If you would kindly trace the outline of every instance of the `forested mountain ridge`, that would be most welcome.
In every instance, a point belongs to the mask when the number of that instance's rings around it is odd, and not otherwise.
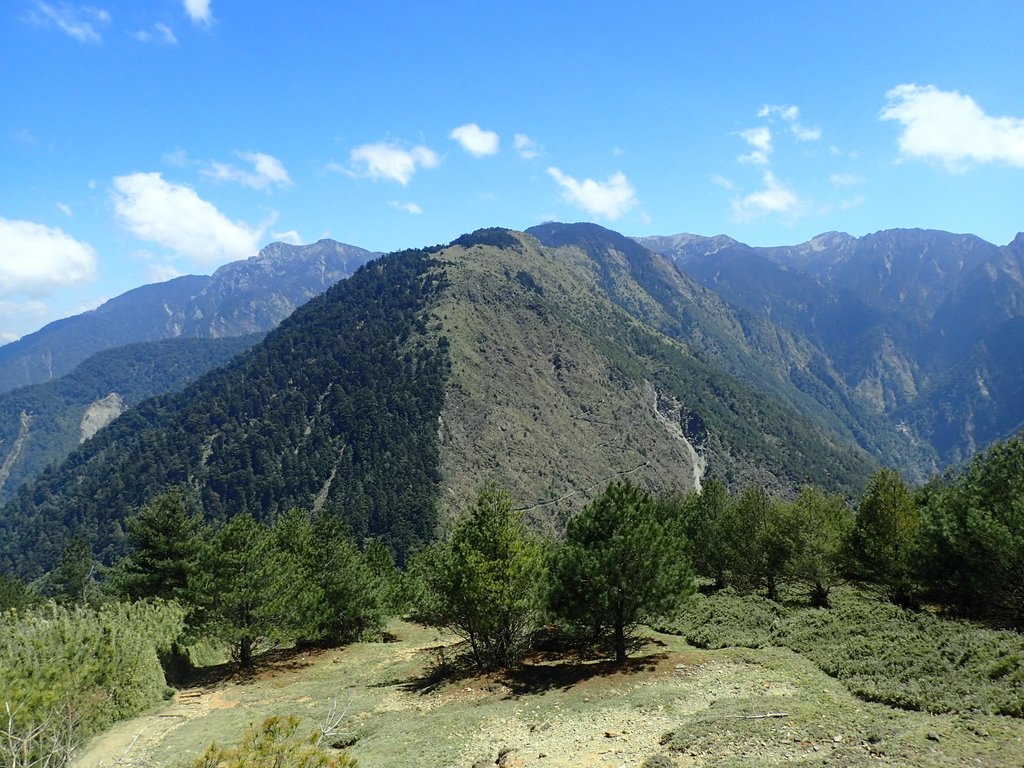
[[[689,235],[637,238],[641,243],[673,259],[677,266],[732,304],[776,323],[811,341],[836,372],[836,391],[882,419],[937,456],[931,471],[964,460],[993,440],[1013,434],[1024,422],[1024,400],[1018,397],[1020,358],[1015,347],[998,345],[994,340],[1015,338],[1014,327],[1024,313],[1024,233],[1002,248],[972,236],[932,230],[888,230],[857,238],[840,233],[826,233],[796,247],[754,248],[724,237],[706,238]]]
[[[77,446],[126,410],[153,396],[178,390],[207,371],[224,365],[234,356],[256,343],[264,334],[219,338],[182,338],[126,345],[98,353],[64,376],[49,382],[22,387],[0,395],[0,501],[9,498],[21,483],[33,479],[50,464],[59,462]]]
[[[106,559],[118,552],[123,518],[168,486],[184,487],[209,518],[223,518],[245,511],[267,520],[295,505],[342,516],[357,537],[380,537],[402,555],[435,534],[438,511],[447,519],[490,478],[509,488],[539,526],[558,527],[609,479],[626,474],[659,490],[691,489],[709,472],[739,485],[752,481],[787,490],[812,481],[853,495],[874,465],[853,443],[743,382],[630,314],[608,295],[599,261],[579,246],[545,247],[529,234],[483,229],[445,246],[384,256],[297,310],[262,342],[224,368],[210,372],[178,394],[154,398],[129,411],[9,501],[0,511],[3,568],[31,576],[52,565],[72,532],[86,535]],[[641,305],[658,306],[638,283],[627,287]]]
[[[357,537],[378,536],[401,553],[434,533],[434,500],[438,482],[435,440],[447,360],[442,338],[427,329],[427,307],[443,281],[425,252],[404,252],[367,265],[300,308],[260,343],[224,367],[210,372],[178,393],[150,399],[123,415],[76,450],[61,465],[46,470],[33,485],[24,486],[0,511],[2,570],[34,575],[53,565],[72,533],[85,536],[106,560],[116,555],[123,538],[123,519],[168,487],[184,487],[209,519],[224,519],[246,511],[266,520],[294,506],[337,513]]]
[[[379,254],[328,239],[305,246],[271,243],[250,259],[226,264],[210,276],[185,276],[161,283],[142,286],[112,299],[94,310],[54,322],[19,340],[0,347],[0,392],[56,379],[99,351],[131,343],[181,337],[217,338],[269,331],[298,307]]]

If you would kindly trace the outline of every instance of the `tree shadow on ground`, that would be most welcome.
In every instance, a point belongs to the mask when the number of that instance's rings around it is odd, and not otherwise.
[[[642,646],[655,646],[644,655],[631,657],[621,664],[610,659],[606,651],[599,646],[567,641],[563,638],[553,638],[526,656],[521,664],[515,668],[481,671],[471,660],[468,643],[441,645],[423,650],[433,656],[422,675],[402,680],[395,679],[379,683],[380,687],[396,686],[407,692],[427,695],[452,684],[473,682],[474,689],[503,694],[507,699],[538,694],[553,690],[567,690],[597,678],[607,678],[655,671],[658,663],[668,658],[664,643],[656,639],[642,638],[630,649],[635,652]]]
[[[213,689],[228,683],[247,685],[287,672],[298,671],[310,667],[314,662],[316,657],[333,649],[314,647],[291,647],[287,648],[273,648],[256,655],[252,669],[241,668],[236,660],[192,669],[184,677],[179,687]]]

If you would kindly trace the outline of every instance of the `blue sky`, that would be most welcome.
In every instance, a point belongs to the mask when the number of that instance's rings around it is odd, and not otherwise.
[[[891,227],[923,227],[973,233],[1002,245],[1024,228],[1024,2],[646,2],[633,9],[620,2],[352,2],[232,0],[3,0],[0,20],[0,344],[144,283],[187,273],[207,273],[274,240],[309,242],[325,237],[381,251],[445,242],[481,226],[525,228],[546,220],[595,221],[627,234],[725,233],[756,246],[798,243],[830,229],[858,235]]]

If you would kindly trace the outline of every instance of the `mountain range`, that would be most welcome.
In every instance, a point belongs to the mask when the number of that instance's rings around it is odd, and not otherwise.
[[[379,254],[326,239],[314,244],[299,246],[276,242],[265,247],[256,257],[224,265],[210,276],[189,275],[137,288],[110,300],[94,310],[57,321],[14,342],[0,346],[0,394],[17,387],[50,381],[68,372],[95,353],[127,344],[173,338],[220,338],[269,331],[298,307]]]
[[[595,225],[548,223],[524,232],[481,230],[442,246],[381,256],[302,306],[236,358],[129,410],[21,488],[0,511],[0,568],[31,576],[52,565],[72,533],[84,533],[108,560],[120,551],[123,518],[165,487],[183,487],[210,518],[223,518],[244,510],[266,519],[294,505],[336,513],[361,537],[381,537],[402,557],[447,524],[489,479],[505,485],[538,527],[558,528],[611,478],[629,475],[657,490],[690,490],[715,475],[736,487],[755,482],[785,494],[809,482],[853,496],[880,462],[919,480],[1022,424],[1023,235],[1002,249],[966,235],[898,229],[860,238],[831,233],[791,248],[752,248],[729,238],[682,235],[631,239]],[[187,333],[247,330],[253,293],[237,302],[233,325],[208,309]],[[228,290],[217,307],[235,306]]]
[[[975,237],[931,230],[888,230],[857,238],[841,233],[827,233],[795,247],[754,248],[722,236],[710,238],[685,235],[639,238],[638,242],[671,258],[679,268],[732,304],[803,337],[827,359],[837,376],[832,382],[836,392],[885,419],[934,456],[932,461],[903,462],[911,474],[929,473],[962,461],[996,439],[1010,435],[1024,424],[1024,387],[1019,328],[1024,311],[1024,232],[1002,248]]]

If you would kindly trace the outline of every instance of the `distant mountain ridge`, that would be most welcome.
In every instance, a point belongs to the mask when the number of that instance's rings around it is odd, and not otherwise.
[[[131,343],[181,337],[216,338],[269,331],[298,307],[379,254],[361,248],[325,239],[309,245],[270,244],[250,259],[225,264],[210,276],[185,276],[161,283],[143,286],[111,299],[95,310],[54,322],[14,342],[0,346],[0,394],[18,387],[50,381],[66,373],[97,352]]]
[[[1015,323],[1024,313],[1024,232],[1002,248],[971,235],[913,229],[882,231],[858,238],[842,233],[826,233],[800,245],[765,248],[747,246],[729,238],[683,235],[636,238],[638,242],[667,256],[682,270],[729,302],[795,332],[812,342],[838,372],[837,386],[848,398],[884,417],[919,444],[931,447],[938,458],[932,470],[963,460],[995,438],[1008,436],[1024,425],[1024,400],[1016,396],[1021,352],[1013,347],[993,348],[993,338],[1017,338]]]

